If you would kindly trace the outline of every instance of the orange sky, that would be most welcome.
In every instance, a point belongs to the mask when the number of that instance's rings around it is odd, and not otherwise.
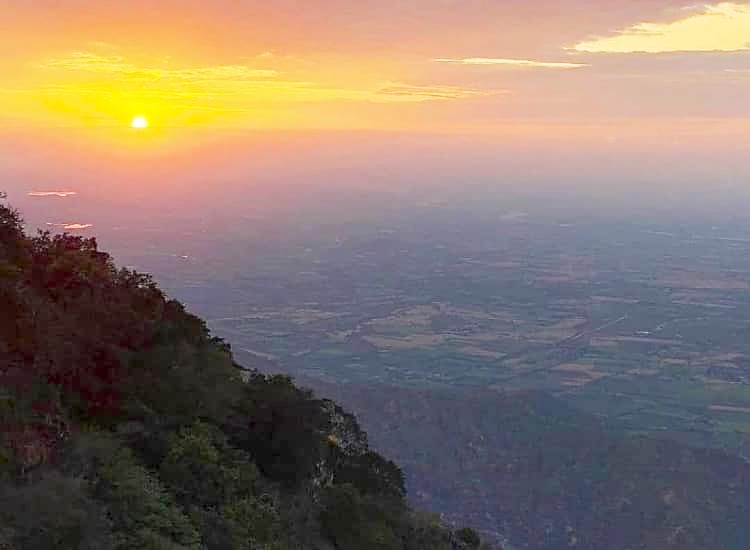
[[[532,141],[633,142],[685,139],[701,141],[706,133],[713,135],[712,147],[730,147],[750,135],[750,2],[697,4],[681,0],[511,0],[430,0],[362,2],[327,0],[306,4],[288,0],[272,2],[171,0],[163,1],[5,0],[0,25],[0,124],[5,138],[21,132],[45,140],[84,144],[91,151],[165,151],[197,144],[222,133],[252,130],[369,130],[502,136]],[[136,131],[129,125],[135,116],[148,118],[149,128]]]

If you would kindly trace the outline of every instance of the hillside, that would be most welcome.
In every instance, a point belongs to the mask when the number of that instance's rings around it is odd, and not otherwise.
[[[440,512],[510,542],[514,548],[534,550],[597,549],[619,550],[706,549],[738,550],[747,548],[748,523],[750,519],[750,464],[720,451],[693,448],[670,440],[633,436],[542,392],[456,391],[328,384],[306,379],[304,383],[352,410],[369,433],[372,447],[398,461],[403,467],[412,504]]]
[[[176,549],[283,550],[294,549],[453,550],[478,548],[481,542],[471,529],[451,530],[434,517],[408,508],[401,469],[371,449],[355,418],[332,401],[320,399],[283,376],[268,376],[238,366],[227,343],[210,336],[203,321],[187,313],[181,304],[166,297],[148,276],[117,267],[92,239],[43,233],[33,237],[25,236],[19,214],[0,205],[0,517],[0,549]]]

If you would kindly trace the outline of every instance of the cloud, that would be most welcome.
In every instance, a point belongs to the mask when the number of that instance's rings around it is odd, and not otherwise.
[[[733,52],[750,50],[750,3],[723,2],[706,6],[699,12],[694,12],[678,20],[665,23],[643,22],[618,32],[612,36],[596,38],[578,43],[572,49],[579,52],[590,53],[652,53],[675,52]]]
[[[274,77],[278,75],[277,71],[269,69],[257,69],[242,65],[223,65],[182,68],[177,69],[141,66],[126,61],[124,57],[117,55],[105,56],[89,52],[77,51],[63,57],[52,59],[46,62],[44,66],[68,70],[101,73],[116,75],[131,80],[167,80],[180,81],[247,80]]]
[[[36,191],[27,193],[28,196],[33,197],[57,197],[64,198],[70,196],[76,195],[77,193],[73,191]]]
[[[113,94],[113,82],[119,82],[118,95],[126,93],[129,100],[141,102],[157,101],[194,110],[240,112],[250,107],[252,102],[267,101],[275,102],[288,101],[296,102],[340,100],[383,102],[418,102],[434,100],[452,100],[481,95],[490,95],[486,92],[450,86],[420,86],[398,83],[376,84],[372,87],[351,87],[329,86],[315,81],[280,78],[277,71],[269,69],[257,69],[244,65],[222,65],[181,68],[141,66],[120,55],[103,55],[78,50],[65,56],[48,60],[42,67],[72,73],[90,74],[93,78],[73,83],[48,84],[39,88],[44,93],[58,97],[69,95],[107,98]],[[264,51],[262,58],[273,58],[274,54]]]
[[[449,86],[418,86],[400,83],[389,83],[378,90],[374,97],[376,100],[380,95],[384,99],[408,101],[454,100],[472,97],[494,95],[508,92],[505,90],[487,91],[457,87]]]
[[[461,59],[439,58],[432,60],[436,62],[463,65],[490,66],[503,66],[527,68],[556,69],[576,69],[590,66],[589,64],[583,63],[553,62],[549,62],[521,59],[487,58],[467,58]]]
[[[141,134],[155,138],[174,134],[177,129],[215,126],[224,128],[289,127],[308,124],[317,126],[353,124],[353,118],[324,116],[312,106],[321,105],[327,110],[333,103],[348,104],[394,105],[431,103],[439,104],[504,93],[480,85],[466,86],[448,81],[425,81],[411,82],[394,69],[385,74],[364,64],[350,74],[338,60],[313,60],[263,55],[263,66],[257,59],[237,57],[196,65],[162,56],[143,58],[126,54],[119,50],[100,52],[81,48],[76,51],[58,54],[37,60],[30,68],[30,77],[9,88],[0,87],[0,99],[10,114],[17,112],[38,124],[54,121],[55,125],[80,129],[111,128],[121,130],[111,136],[127,140],[128,147],[142,147],[149,141],[130,132],[133,116],[145,116],[149,121],[150,130]]]
[[[69,223],[55,223],[47,222],[46,225],[53,227],[59,227],[65,230],[85,230],[93,227],[93,224]]]
[[[84,230],[93,227],[93,224],[85,224],[74,223],[70,224],[64,224],[63,227],[66,230]]]

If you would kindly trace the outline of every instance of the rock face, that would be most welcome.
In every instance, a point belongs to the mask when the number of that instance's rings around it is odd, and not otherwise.
[[[329,420],[331,441],[346,455],[351,456],[361,455],[369,451],[367,435],[365,431],[361,429],[354,415],[347,412],[333,401],[329,400],[323,400],[323,408]]]
[[[331,400],[326,399],[321,401],[321,407],[326,418],[327,433],[323,434],[327,443],[332,451],[317,463],[316,472],[312,480],[312,486],[319,488],[330,486],[335,482],[336,472],[343,458],[355,458],[366,454],[369,450],[367,435],[358,424],[355,417]]]

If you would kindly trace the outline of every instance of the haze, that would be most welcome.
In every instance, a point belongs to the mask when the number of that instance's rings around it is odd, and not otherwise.
[[[480,179],[493,187],[520,181],[546,184],[553,195],[564,195],[582,182],[620,195],[696,186],[747,185],[750,120],[750,57],[747,36],[750,25],[750,3],[696,4],[678,0],[533,2],[443,1],[352,3],[326,0],[304,9],[295,2],[188,2],[6,2],[0,27],[2,85],[0,89],[0,182],[13,194],[75,185],[104,196],[159,198],[176,193],[202,193],[208,180],[213,194],[231,182],[252,189],[288,183],[275,169],[309,175],[310,185],[358,185],[344,173],[367,174],[367,181],[392,190],[408,183],[427,186],[438,181],[458,188]],[[136,115],[148,118],[149,129],[135,132],[130,123]]]

